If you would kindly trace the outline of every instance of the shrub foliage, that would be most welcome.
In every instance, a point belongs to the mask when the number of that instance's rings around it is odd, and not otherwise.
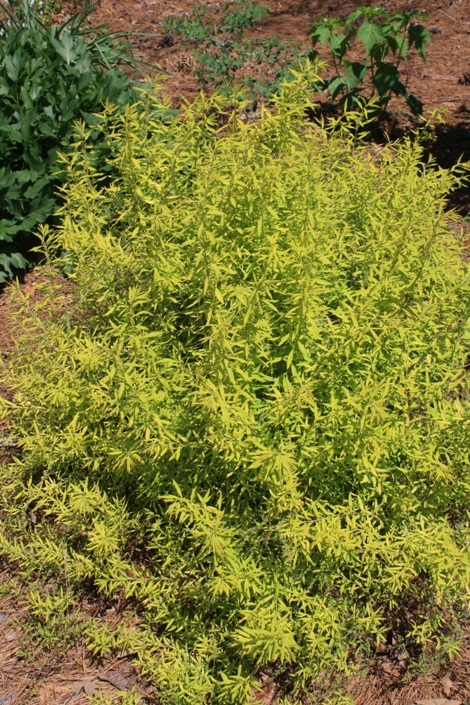
[[[127,50],[115,44],[112,36],[98,29],[92,30],[86,26],[86,18],[90,11],[79,13],[58,27],[45,25],[36,2],[10,0],[0,6],[0,282],[12,277],[14,271],[26,268],[29,248],[38,244],[32,234],[38,225],[49,221],[60,201],[56,190],[61,183],[56,157],[57,151],[67,146],[76,120],[85,119],[92,125],[94,113],[100,111],[107,100],[121,106],[137,97],[131,81],[117,66],[126,62]]]
[[[223,99],[202,97],[165,124],[154,116],[166,107],[157,92],[121,115],[109,107],[101,123],[116,179],[104,185],[85,131],[68,160],[65,217],[56,237],[73,271],[72,301],[61,315],[47,316],[56,285],[46,285],[42,304],[31,307],[28,334],[19,344],[12,376],[17,396],[7,410],[22,454],[3,472],[3,509],[11,515],[0,539],[0,549],[30,577],[41,571],[69,589],[92,581],[103,594],[133,600],[142,622],[116,631],[104,626],[87,629],[88,644],[99,655],[118,648],[134,652],[164,704],[249,703],[263,670],[296,693],[327,668],[347,670],[363,645],[384,640],[398,620],[406,645],[441,639],[446,609],[468,599],[469,412],[467,363],[469,310],[468,269],[444,212],[445,196],[459,176],[422,165],[420,147],[410,141],[385,147],[378,155],[345,133],[304,122],[312,71],[306,70],[283,86],[272,110],[263,110],[259,123],[246,123],[227,111],[222,128]]]

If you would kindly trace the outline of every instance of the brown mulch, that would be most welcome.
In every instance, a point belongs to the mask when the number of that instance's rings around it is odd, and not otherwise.
[[[281,39],[294,41],[303,46],[310,47],[308,32],[315,20],[326,15],[344,18],[357,6],[378,4],[389,12],[413,9],[424,9],[429,17],[427,25],[432,35],[432,41],[427,50],[427,63],[423,64],[419,57],[413,56],[405,74],[410,92],[415,93],[422,99],[427,110],[445,107],[449,109],[447,124],[459,124],[462,120],[467,123],[470,97],[470,82],[465,79],[470,71],[470,0],[427,0],[421,3],[414,0],[386,0],[376,3],[365,0],[268,0],[265,4],[272,9],[266,18],[251,34],[260,38],[276,35]],[[188,49],[183,46],[178,36],[172,37],[175,44],[162,46],[165,18],[191,12],[194,0],[100,0],[92,21],[107,25],[111,30],[132,32],[138,35],[133,41],[136,55],[154,67],[163,69],[167,76],[167,91],[176,104],[181,101],[181,95],[190,98],[199,91],[196,80],[190,73],[188,63]],[[69,10],[76,6],[69,2]]]
[[[83,705],[88,702],[91,695],[106,695],[110,701],[120,702],[120,695],[132,689],[140,695],[142,704],[152,703],[153,699],[139,681],[138,674],[127,656],[93,662],[85,648],[83,640],[71,648],[44,648],[36,639],[32,639],[27,610],[11,597],[0,598],[0,705]],[[107,609],[105,615],[94,615],[92,605],[82,605],[80,617],[92,616],[98,622],[105,621],[113,627],[121,618],[114,607]],[[11,573],[6,569],[0,576],[0,588],[11,579]]]
[[[399,664],[390,660],[386,656],[378,657],[365,677],[355,676],[347,686],[347,691],[354,699],[355,705],[411,705],[419,700],[434,699],[450,699],[459,701],[464,704],[470,702],[470,630],[466,630],[464,636],[460,655],[447,663],[438,665],[427,674],[421,673],[412,676],[404,670],[399,668]]]

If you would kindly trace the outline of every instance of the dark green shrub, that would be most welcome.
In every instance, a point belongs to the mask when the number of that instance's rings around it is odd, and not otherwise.
[[[81,119],[93,124],[93,114],[101,110],[106,100],[120,107],[137,97],[129,78],[117,68],[125,59],[126,54],[122,46],[118,46],[105,31],[86,29],[86,13],[77,15],[58,27],[44,25],[36,5],[23,1],[0,6],[0,282],[12,276],[15,269],[25,269],[29,257],[28,250],[36,242],[33,234],[37,226],[50,218],[61,201],[56,190],[62,182],[56,157],[58,150],[67,148],[75,120]]]
[[[139,626],[113,629],[103,624],[86,630],[89,647],[99,656],[114,650],[133,652],[155,687],[158,701],[165,704],[250,703],[261,671],[271,675],[286,693],[301,692],[321,673],[352,668],[355,654],[375,642],[398,640],[401,649],[435,640],[446,649],[445,628],[455,605],[469,602],[468,526],[470,446],[468,354],[470,301],[468,271],[445,211],[445,195],[457,180],[455,173],[423,167],[420,147],[410,141],[385,147],[379,154],[345,136],[305,122],[309,87],[317,78],[307,65],[279,92],[273,112],[262,111],[260,122],[246,124],[230,113],[219,130],[223,101],[215,97],[187,106],[186,115],[163,123],[153,116],[167,107],[156,97],[119,115],[109,108],[101,125],[116,178],[105,188],[86,143],[76,145],[69,158],[66,215],[55,237],[73,265],[73,301],[61,316],[48,314],[58,302],[55,286],[31,314],[8,380],[17,392],[13,404],[4,404],[23,455],[1,473],[2,510],[9,518],[0,534],[0,551],[20,565],[25,577],[52,577],[69,590],[93,582],[104,595],[133,601],[140,613]]]

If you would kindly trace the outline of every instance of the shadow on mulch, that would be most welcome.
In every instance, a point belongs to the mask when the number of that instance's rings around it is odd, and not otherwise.
[[[456,116],[462,119],[453,124],[447,124],[437,127],[435,141],[427,146],[424,156],[432,156],[440,167],[449,168],[460,162],[470,162],[470,110],[463,104],[456,112]],[[459,214],[467,218],[470,214],[470,173],[466,183],[451,193],[449,197],[449,206],[456,209]]]

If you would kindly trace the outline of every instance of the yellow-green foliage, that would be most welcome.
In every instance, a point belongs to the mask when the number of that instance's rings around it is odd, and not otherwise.
[[[152,117],[163,107],[158,94],[142,98],[146,112],[130,107],[123,118],[109,109],[102,127],[112,155],[108,177],[97,173],[84,134],[70,160],[64,224],[56,235],[74,282],[72,301],[61,315],[45,316],[55,286],[48,284],[10,374],[17,396],[8,411],[22,451],[15,465],[3,471],[3,508],[11,513],[8,532],[1,536],[0,551],[19,562],[24,575],[49,574],[69,589],[91,581],[107,596],[132,598],[144,619],[138,627],[90,629],[88,643],[97,654],[120,648],[136,653],[144,672],[154,683],[162,704],[244,703],[252,699],[259,669],[272,666],[296,692],[328,667],[347,670],[354,651],[385,636],[394,614],[415,643],[438,637],[445,607],[468,599],[469,383],[465,367],[469,338],[468,270],[444,209],[444,197],[457,180],[455,174],[422,166],[420,147],[409,141],[385,147],[378,155],[350,136],[305,122],[309,72],[284,85],[274,109],[252,125],[227,112],[219,98],[199,99],[168,124]]]

